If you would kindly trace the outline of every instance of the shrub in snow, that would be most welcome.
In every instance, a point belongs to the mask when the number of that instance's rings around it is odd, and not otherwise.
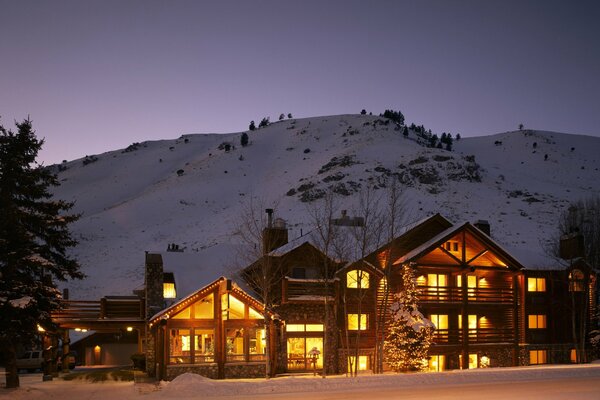
[[[250,131],[254,131],[256,129],[255,122],[253,121],[251,121],[249,125],[249,129]]]
[[[248,134],[244,132],[241,137],[240,139],[240,143],[242,147],[244,147],[248,145],[249,139]]]
[[[282,112],[279,117],[279,121],[283,120],[285,117],[285,116]]]
[[[417,305],[418,299],[416,286],[412,270],[407,264],[402,267],[402,279],[403,287],[401,291],[394,296],[394,301],[390,307],[391,318],[384,344],[384,350],[387,363],[396,371],[419,371],[426,368],[428,352],[435,327],[418,309]]]
[[[184,170],[183,169],[179,169],[178,171],[177,169],[177,174],[178,176],[182,176],[184,174]]]
[[[270,124],[269,117],[264,117],[259,124],[259,128],[268,126]]]
[[[360,114],[362,115],[366,115],[366,113],[367,113],[365,109],[362,109]]]
[[[290,119],[292,118],[292,114],[290,113],[289,112],[287,116],[289,120]]]

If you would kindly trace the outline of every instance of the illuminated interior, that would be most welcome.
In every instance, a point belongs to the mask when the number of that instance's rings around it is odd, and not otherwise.
[[[172,299],[176,298],[176,292],[174,274],[169,272],[167,272],[163,274],[163,298],[166,299]]]
[[[359,270],[352,270],[347,273],[347,288],[360,288],[364,289],[369,288],[369,273],[365,271]]]
[[[573,269],[569,274],[569,291],[576,292],[584,291],[584,275],[582,271],[577,269]]]
[[[428,364],[428,370],[431,372],[439,372],[445,370],[445,356],[443,355],[432,355],[429,357]]]
[[[447,330],[448,328],[448,315],[435,314],[431,314],[433,315],[430,315],[430,321],[435,325],[436,329],[441,330]]]
[[[546,290],[546,280],[545,278],[541,278],[529,277],[527,281],[527,291],[530,292],[545,292]]]
[[[529,353],[529,361],[531,365],[541,364],[545,364],[547,361],[547,351],[545,350],[530,350]]]
[[[359,355],[358,358],[358,371],[365,371],[369,370],[369,357],[364,355]],[[355,357],[353,356],[349,356],[348,359],[348,370],[353,370],[356,366],[355,361]]]
[[[543,329],[547,327],[546,320],[546,315],[538,314],[530,314],[528,317],[528,328],[531,329]]]
[[[226,330],[226,357],[227,361],[244,361],[245,357],[244,352],[244,328],[231,328]]]
[[[214,319],[214,296],[212,293],[199,300],[175,314],[172,318],[177,319]]]
[[[230,294],[223,294],[221,297],[221,305],[223,313],[223,319],[245,319],[245,304],[241,301],[235,297]]]
[[[348,330],[366,330],[368,325],[368,315],[364,314],[348,314],[347,317],[348,326]]]
[[[427,286],[434,287],[446,287],[447,285],[447,275],[443,274],[427,274]]]
[[[288,369],[293,370],[299,370],[312,369],[311,357],[308,354],[312,349],[316,347],[320,354],[316,361],[316,369],[323,369],[323,337],[289,337],[287,340]]]

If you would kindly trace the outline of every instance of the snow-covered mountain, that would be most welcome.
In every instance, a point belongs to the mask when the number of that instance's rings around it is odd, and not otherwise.
[[[320,196],[330,186],[339,194],[344,208],[352,210],[358,190],[368,184],[384,187],[393,174],[404,183],[413,221],[438,211],[453,222],[489,220],[494,239],[510,248],[541,254],[540,245],[556,232],[557,217],[571,202],[600,192],[600,138],[586,136],[526,130],[455,140],[452,151],[424,147],[413,130],[407,139],[394,123],[381,117],[362,115],[339,115],[280,121],[248,133],[250,142],[245,148],[240,145],[241,132],[228,134],[191,134],[172,140],[135,143],[127,148],[56,165],[61,186],[55,190],[56,197],[77,202],[74,210],[83,216],[71,227],[80,244],[74,251],[88,277],[84,281],[68,283],[72,298],[93,298],[113,294],[128,294],[143,283],[144,251],[164,251],[171,242],[177,244],[188,253],[196,253],[209,264],[222,265],[230,255],[228,249],[234,240],[231,236],[244,206],[251,197],[261,198],[268,204],[278,204],[279,216],[288,222],[292,239],[309,230],[307,204]]]

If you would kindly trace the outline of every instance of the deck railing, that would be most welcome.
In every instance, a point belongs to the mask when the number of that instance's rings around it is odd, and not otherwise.
[[[480,328],[476,329],[470,329],[467,331],[468,341],[470,344],[489,343],[503,343],[514,342],[515,338],[515,332],[513,329],[499,328]],[[437,344],[444,344],[463,343],[463,331],[458,329],[435,329],[432,341]]]
[[[467,301],[475,303],[496,303],[511,304],[515,300],[512,288],[467,288]],[[418,286],[419,300],[423,302],[461,302],[463,299],[463,288],[459,287],[446,287],[424,286]]]
[[[138,297],[132,296],[107,296],[98,301],[63,300],[61,309],[52,312],[52,319],[98,320],[101,319],[144,319],[144,305],[143,300]]]
[[[327,281],[318,279],[298,279],[285,277],[283,281],[282,290],[282,302],[299,301],[322,301],[325,296],[329,296],[332,300],[335,293],[334,282],[332,279]]]

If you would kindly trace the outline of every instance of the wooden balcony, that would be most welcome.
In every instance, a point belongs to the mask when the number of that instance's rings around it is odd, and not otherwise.
[[[334,280],[306,279],[298,279],[285,277],[282,286],[282,303],[303,302],[323,302],[328,295],[328,301],[334,301],[335,288],[334,285],[335,284]]]
[[[469,344],[507,343],[512,343],[515,339],[515,331],[511,329],[489,328],[469,329],[467,335]],[[463,343],[463,331],[456,329],[436,329],[434,332],[433,342],[437,344],[454,344]]]
[[[467,302],[472,303],[480,303],[511,304],[515,301],[512,288],[467,288]],[[419,293],[419,301],[424,302],[463,302],[463,288],[459,287],[445,287],[423,286],[418,286],[417,289]]]
[[[107,296],[98,301],[63,300],[61,303],[62,308],[51,313],[51,317],[54,322],[65,328],[84,327],[88,327],[91,329],[98,329],[103,327],[107,327],[112,324],[119,324],[123,322],[130,322],[134,325],[144,324],[145,315],[144,301],[136,296]]]

